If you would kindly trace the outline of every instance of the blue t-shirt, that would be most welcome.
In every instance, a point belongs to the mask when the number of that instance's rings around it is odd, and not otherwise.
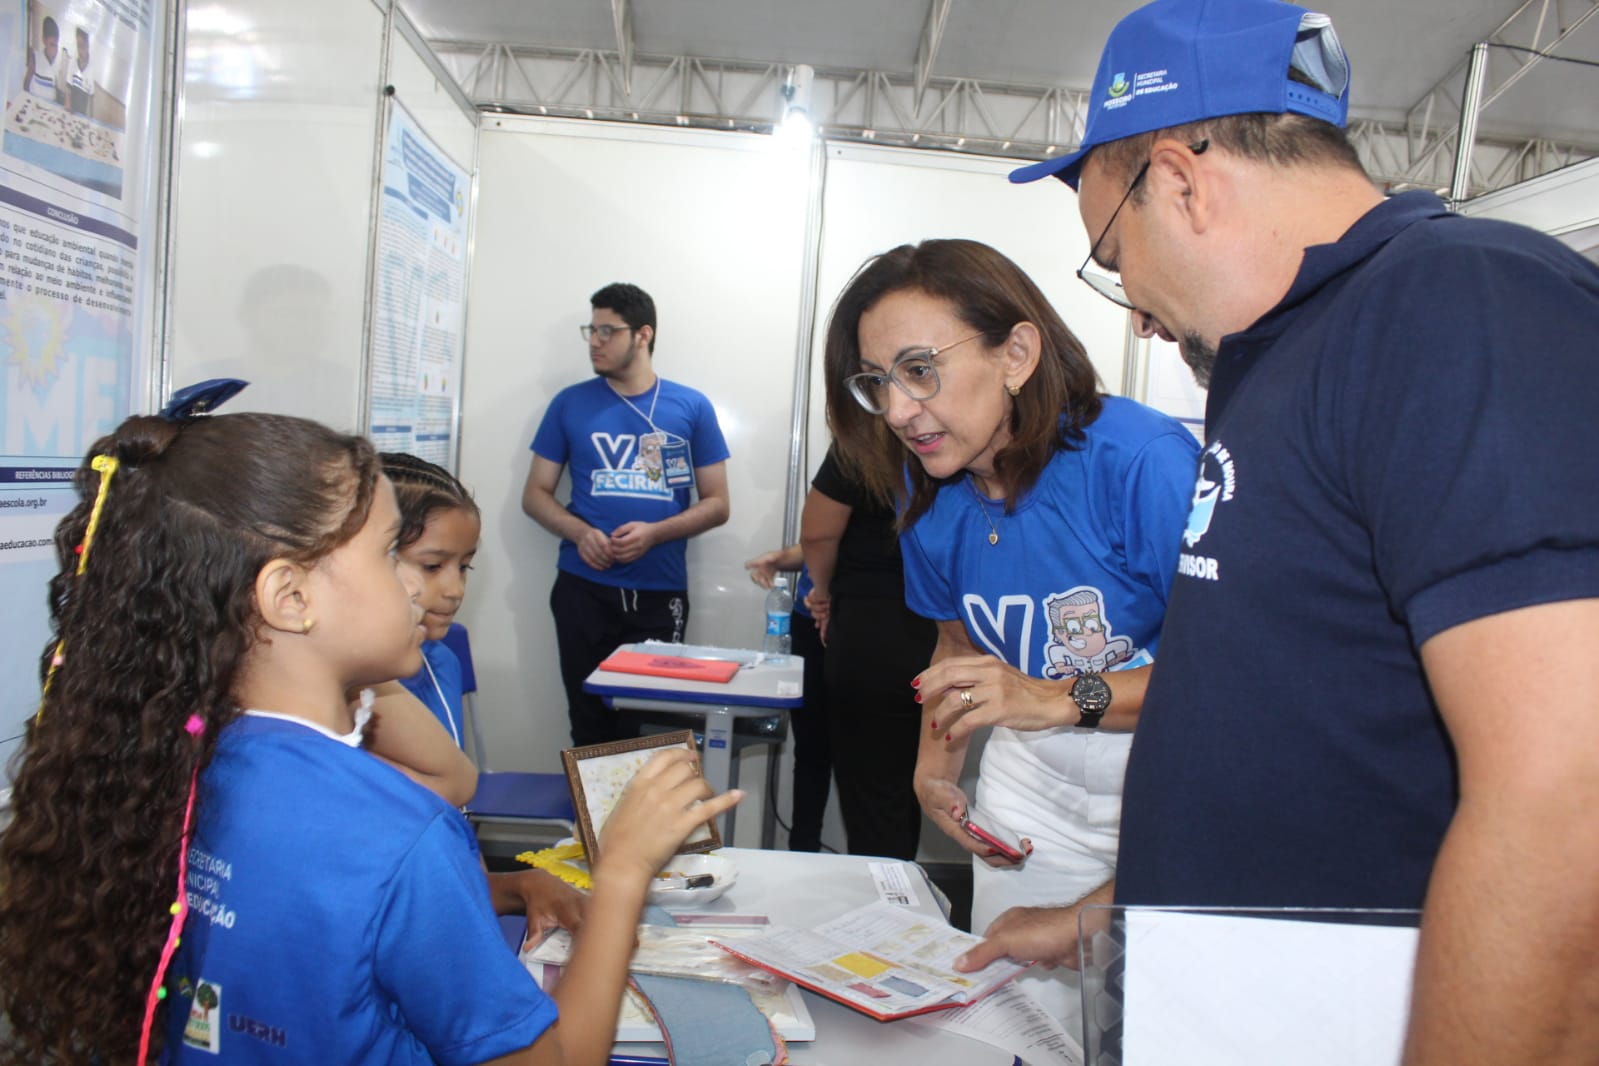
[[[400,680],[400,684],[420,700],[433,714],[459,747],[463,743],[464,721],[462,714],[463,687],[461,663],[454,652],[441,641],[428,640],[422,643],[421,650],[425,660],[424,667],[416,674]]]
[[[654,388],[625,402],[604,378],[597,378],[563,389],[550,404],[530,448],[542,458],[568,467],[572,487],[568,511],[607,535],[630,521],[654,522],[677,515],[692,505],[690,488],[669,485],[692,470],[724,462],[730,454],[709,400],[696,390],[658,377]],[[561,541],[558,569],[593,582],[616,587],[652,590],[687,589],[686,540],[678,539],[659,544],[634,562],[596,571],[583,561],[573,541]],[[677,445],[687,442],[686,455]]]
[[[903,537],[907,606],[933,620],[961,620],[975,648],[994,654],[1027,675],[1054,679],[1145,664],[1155,655],[1199,449],[1192,435],[1175,420],[1128,399],[1105,397],[1101,414],[1074,450],[1057,451],[1034,486],[1008,515],[1002,503],[979,498],[969,479],[942,486],[931,507]],[[990,545],[990,520],[1000,539]]]
[[[1427,685],[1417,650],[1432,636],[1469,620],[1540,603],[1599,595],[1599,381],[1592,355],[1599,332],[1599,269],[1558,243],[1521,227],[1453,216],[1429,193],[1405,193],[1375,207],[1334,244],[1311,247],[1284,301],[1246,331],[1223,339],[1208,399],[1207,436],[1160,660],[1144,704],[1127,775],[1117,899],[1130,904],[1260,906],[1419,907],[1458,798],[1453,749]],[[1481,669],[1517,671],[1539,642],[1531,632]],[[1505,745],[1537,718],[1529,706],[1527,723],[1506,721]]]
[[[556,1009],[506,945],[493,912],[473,836],[460,812],[364,750],[352,748],[298,722],[246,716],[227,726],[201,779],[198,822],[188,857],[187,891],[190,912],[168,977],[170,1014],[163,1063],[451,1066],[478,1063],[528,1046],[556,1020]]]
[[[812,613],[805,603],[805,598],[814,588],[808,569],[802,565],[794,590],[794,612],[808,619],[812,618]]]

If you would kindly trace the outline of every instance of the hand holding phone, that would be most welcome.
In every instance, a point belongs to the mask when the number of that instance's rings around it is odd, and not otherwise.
[[[997,856],[1016,864],[1024,862],[1030,849],[1019,836],[976,807],[971,805],[958,822],[967,834],[991,848]]]

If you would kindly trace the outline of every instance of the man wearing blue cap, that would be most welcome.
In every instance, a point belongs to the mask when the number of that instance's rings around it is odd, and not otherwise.
[[[1182,906],[1424,908],[1405,1063],[1599,1063],[1599,641],[1599,379],[1591,355],[1599,329],[1599,269],[1553,240],[1519,227],[1458,217],[1425,191],[1383,198],[1344,137],[1349,65],[1326,17],[1274,0],[1158,0],[1124,19],[1105,46],[1080,151],[1017,171],[1013,181],[1056,176],[1079,191],[1079,210],[1095,245],[1079,276],[1132,313],[1139,333],[1173,339],[1208,392],[1206,440],[1158,661],[1142,709],[1126,780],[1116,898],[1119,903]],[[1002,915],[968,965],[1002,953],[1056,962],[1076,955],[1073,907]]]

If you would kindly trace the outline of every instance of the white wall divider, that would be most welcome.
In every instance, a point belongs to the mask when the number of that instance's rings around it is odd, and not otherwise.
[[[474,490],[485,515],[482,542],[463,619],[471,628],[483,700],[484,726],[493,768],[558,770],[560,749],[570,743],[548,599],[555,572],[557,541],[522,513],[519,500],[531,457],[528,446],[547,405],[559,389],[592,376],[578,326],[588,321],[590,294],[610,281],[632,281],[651,293],[658,305],[657,373],[703,391],[715,406],[730,448],[731,522],[691,542],[689,637],[694,641],[748,646],[762,623],[760,595],[742,568],[743,560],[781,541],[808,175],[804,153],[782,152],[771,137],[486,115],[479,145],[479,198],[467,326],[461,477]]]
[[[373,147],[379,113],[385,14],[369,0],[220,0],[187,8],[186,79],[177,192],[169,378],[178,385],[217,375],[240,377],[254,382],[227,409],[276,411],[311,417],[347,431],[356,427],[373,185]]]
[[[1457,208],[1461,214],[1483,218],[1491,218],[1519,223],[1558,237],[1587,256],[1599,260],[1599,158],[1573,165],[1528,181],[1466,201]]]

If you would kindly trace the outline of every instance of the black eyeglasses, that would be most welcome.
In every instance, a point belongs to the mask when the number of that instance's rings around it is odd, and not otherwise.
[[[606,324],[602,325],[585,325],[579,327],[580,333],[584,340],[588,341],[592,336],[597,336],[602,344],[608,343],[617,332],[624,331],[632,331],[633,327],[625,325],[619,326]]]
[[[1095,257],[1098,250],[1105,240],[1121,210],[1144,180],[1153,160],[1146,160],[1136,173],[1123,196],[1096,240],[1083,264],[1076,272],[1077,277],[1107,299],[1128,310],[1134,310],[1134,305],[1127,297],[1118,271],[1107,270],[1099,265]],[[1195,155],[1202,154],[1209,146],[1208,138],[1187,146]]]

